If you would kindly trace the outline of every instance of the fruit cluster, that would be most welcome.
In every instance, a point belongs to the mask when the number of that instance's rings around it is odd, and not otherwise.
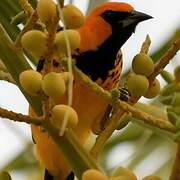
[[[70,77],[70,73],[68,72],[57,73],[55,72],[51,72],[42,77],[41,73],[38,72],[34,70],[28,70],[24,71],[20,74],[19,79],[21,85],[24,90],[28,93],[35,96],[40,94],[43,93],[47,96],[51,98],[56,102],[65,94],[66,90],[66,86]],[[73,128],[77,125],[78,121],[78,117],[76,111],[71,107],[66,105],[58,104],[53,107],[51,111],[51,117],[50,119],[53,124],[58,128],[60,128],[62,124],[62,122],[66,113],[68,114],[67,127],[68,128]]]
[[[134,72],[135,73],[130,74],[128,78],[127,79],[127,87],[132,96],[138,97],[143,96],[147,98],[153,98],[157,96],[160,90],[160,84],[158,80],[156,78],[150,85],[148,79],[148,78],[154,71],[154,64],[152,60],[149,56],[144,53],[138,53],[133,59],[132,64],[132,68]]]
[[[59,101],[65,94],[67,87],[67,85],[71,77],[71,72],[60,72],[62,73],[52,72],[50,68],[46,73],[42,75],[41,73],[34,70],[27,70],[22,72],[19,76],[19,80],[20,84],[25,91],[31,95],[35,96],[39,96],[44,95],[48,98],[50,97],[55,105],[51,109],[51,114],[50,121],[59,129],[62,125],[63,121],[66,116],[67,120],[67,128],[73,128],[77,125],[78,121],[78,117],[76,111],[72,107],[62,104],[58,104]],[[22,35],[21,40],[21,44],[24,49],[30,52],[38,58],[46,58],[46,54],[48,50],[48,34],[55,20],[59,19],[57,11],[57,6],[53,0],[39,0],[36,8],[40,23],[44,25],[45,28],[43,28],[40,30],[34,29],[26,32]],[[76,29],[80,27],[84,24],[85,19],[82,13],[78,8],[73,5],[69,5],[64,6],[61,10],[62,16],[61,22],[65,25],[67,30],[58,31],[58,26],[55,36],[52,49],[53,57],[58,60],[67,55],[68,53],[67,40],[68,42],[70,51],[72,52],[80,46],[80,34]]]
[[[38,58],[45,55],[45,54],[47,50],[47,31],[52,23],[54,19],[58,17],[56,4],[55,4],[53,0],[39,0],[37,6],[37,13],[41,23],[45,23],[44,24],[46,28],[41,30],[35,30],[35,29],[28,31],[24,33],[21,39],[21,43],[23,48],[29,51]],[[67,36],[68,40],[70,47],[71,52],[72,52],[80,46],[80,35],[78,31],[76,29],[80,27],[84,24],[85,19],[82,13],[78,8],[73,5],[68,4],[70,5],[67,5],[62,8],[63,22],[65,23],[67,30],[65,31],[62,30],[56,33],[53,51],[54,55],[62,57],[62,56],[67,54],[67,47],[66,38]]]
[[[93,169],[90,169],[84,172],[82,178],[82,180],[90,180],[94,179],[99,180],[137,180],[137,178],[134,174],[133,172],[126,168],[120,167],[118,168],[112,173],[111,177],[108,177],[101,172],[97,170]],[[151,175],[149,176],[147,176],[142,179],[144,180],[161,180],[161,178],[157,176]]]

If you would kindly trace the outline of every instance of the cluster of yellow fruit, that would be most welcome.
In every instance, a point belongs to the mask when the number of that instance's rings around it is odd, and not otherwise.
[[[113,173],[111,177],[108,177],[101,172],[97,170],[93,169],[90,169],[84,172],[82,178],[82,180],[90,180],[94,179],[99,180],[137,180],[137,179],[133,172],[126,168],[120,167],[116,169]],[[147,176],[142,179],[144,180],[161,180],[161,178],[156,176],[150,175],[151,176]]]
[[[51,121],[56,127],[60,128],[63,120],[66,114],[68,114],[67,118],[67,128],[73,128],[77,125],[78,121],[78,117],[76,111],[72,108],[66,105],[60,105],[56,103],[66,92],[66,85],[68,82],[71,75],[69,72],[64,72],[60,73],[52,72],[49,73],[44,76],[40,73],[34,70],[26,70],[20,74],[19,79],[21,85],[24,90],[28,93],[35,96],[40,95],[42,92],[46,95],[53,99],[56,105],[52,108],[51,113]],[[51,26],[56,19],[58,19],[57,7],[56,3],[52,0],[39,0],[36,8],[40,23],[43,23],[46,28],[41,30],[34,29],[26,32],[22,35],[21,42],[23,48],[30,52],[38,58],[45,56],[47,51],[48,44],[47,39],[49,30]],[[82,13],[78,8],[70,4],[63,7],[61,11],[63,18],[61,19],[66,26],[67,30],[65,31],[60,31],[55,34],[53,49],[53,55],[57,57],[67,56],[67,38],[71,52],[80,46],[80,34],[76,29],[80,27],[84,24],[85,18]]]
[[[143,96],[147,98],[153,98],[158,95],[158,94],[160,90],[160,84],[158,80],[156,78],[152,84],[149,84],[148,78],[154,71],[154,64],[152,60],[149,56],[144,53],[138,53],[133,59],[132,64],[132,68],[134,72],[132,75],[131,74],[127,80],[127,87],[132,96],[137,96],[135,97]]]
[[[32,95],[36,96],[42,92],[43,92],[54,100],[55,103],[57,101],[65,94],[66,90],[66,84],[67,84],[70,77],[70,73],[68,72],[57,73],[55,72],[51,72],[42,77],[41,73],[38,72],[34,70],[27,70],[25,71],[24,71],[20,74],[19,79],[21,85],[26,92]],[[56,105],[52,108],[51,112],[52,116],[51,117],[51,121],[56,127],[60,128],[62,124],[62,121],[65,115],[65,113],[69,113],[68,114],[67,128],[73,128],[77,125],[78,121],[78,117],[76,111],[72,108],[70,106],[64,105],[60,104],[62,105]]]
[[[31,30],[24,33],[21,39],[21,43],[23,48],[29,51],[37,57],[40,58],[38,57],[44,56],[46,51],[47,51],[47,32],[48,26],[52,23],[54,18],[58,17],[57,10],[57,6],[53,0],[39,0],[37,6],[37,13],[39,18],[41,22],[45,24],[46,28],[44,31],[36,30]],[[84,24],[85,18],[82,13],[78,8],[73,5],[70,4],[65,6],[61,9],[63,17],[64,23],[66,26],[67,30],[65,31],[61,31],[57,32],[55,37],[54,44],[54,55],[59,56],[63,56],[61,55],[67,54],[66,36],[67,36],[69,43],[71,51],[72,52],[77,48],[80,46],[80,35],[78,31],[74,29],[76,29],[80,27]]]

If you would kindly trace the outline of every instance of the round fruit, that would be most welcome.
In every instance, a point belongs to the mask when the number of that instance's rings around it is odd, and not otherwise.
[[[71,52],[72,51],[76,49],[80,46],[80,35],[78,31],[76,30],[72,30],[72,29],[70,30],[66,30],[66,32],[64,31],[60,31],[56,34],[55,41],[55,53],[58,54],[62,53],[63,54],[67,54],[67,49],[65,37],[66,34],[70,45]]]
[[[145,76],[148,77],[154,70],[154,64],[152,60],[149,56],[144,53],[140,53],[138,54],[133,58],[132,65],[133,70],[136,74],[140,74]]]
[[[61,75],[60,73],[53,72],[49,72],[51,73],[46,74],[43,79],[42,82],[42,88],[45,94],[49,96],[54,99],[58,99],[65,93],[66,87],[65,89],[65,84],[64,80]]]
[[[149,85],[149,81],[148,80],[145,76],[141,75],[138,75],[134,74],[134,75],[130,77],[127,81],[127,87],[131,95],[139,97],[137,96],[141,96],[145,94],[148,89]]]
[[[71,4],[67,4],[69,5],[64,6],[62,10],[64,20],[65,24],[68,29],[75,29],[80,27],[84,24],[85,18],[82,12],[75,6]]]
[[[162,180],[160,177],[151,175],[149,176],[147,176],[142,179],[144,180]]]
[[[180,66],[177,66],[174,70],[174,75],[177,82],[180,82]]]
[[[64,118],[67,112],[67,128],[75,128],[78,122],[78,116],[76,112],[72,107],[65,105],[57,105],[52,108],[52,116],[51,121],[55,126],[60,128],[62,125]]]
[[[133,178],[132,178],[128,176],[122,175],[123,176],[119,176],[110,178],[110,180],[138,180]]]
[[[46,46],[46,37],[45,33],[42,32],[38,30],[32,30],[30,31],[26,31],[28,32],[24,33],[21,39],[21,43],[23,47],[24,48],[29,51],[33,53],[33,54],[39,58],[41,56],[43,56],[46,51],[47,47]]]
[[[21,72],[19,76],[19,80],[21,85],[25,91],[32,95],[36,95],[41,91],[42,79],[42,75],[38,72],[34,70],[27,70],[22,72]]]
[[[39,0],[37,6],[37,12],[40,19],[44,24],[46,24],[50,23],[53,19],[53,18],[57,16],[56,5],[53,0]]]
[[[129,180],[137,180],[137,179],[133,172],[126,168],[122,167],[118,167],[117,170],[116,168],[112,175],[115,179],[116,177],[120,179],[121,178],[123,177],[124,179],[125,180],[127,179],[128,180],[129,177]]]
[[[159,94],[160,90],[160,84],[158,80],[156,78],[155,81],[151,84],[153,85],[150,85],[144,96],[145,97],[150,99],[155,97]]]
[[[63,80],[64,78],[64,80],[66,84],[70,81],[69,80],[71,77],[72,76],[70,72],[63,72],[61,73]]]
[[[103,174],[99,171],[94,169],[91,169],[87,170],[83,173],[82,178],[82,180],[108,180],[108,177]]]
[[[12,180],[12,179],[8,172],[3,171],[1,172],[0,173],[0,180]]]

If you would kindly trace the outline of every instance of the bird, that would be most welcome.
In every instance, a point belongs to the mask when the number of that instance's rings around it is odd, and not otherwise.
[[[86,18],[84,25],[76,30],[80,33],[81,40],[80,45],[73,57],[75,58],[77,67],[93,81],[106,90],[110,91],[118,86],[123,63],[121,48],[123,45],[135,31],[137,24],[148,19],[152,18],[152,16],[136,11],[130,4],[123,2],[105,2],[95,7]],[[77,112],[79,120],[78,124],[74,131],[81,145],[83,146],[89,136],[92,132],[92,128],[95,123],[101,120],[109,104],[99,97],[87,87],[79,82],[74,75],[73,90],[73,101],[72,106]],[[36,144],[36,153],[39,160],[46,169],[45,180],[50,180],[54,179],[63,180],[73,180],[74,176],[73,171],[60,152],[56,145],[47,133],[41,130],[38,126],[32,125],[32,130],[33,138]],[[67,95],[64,95],[58,102],[62,104],[67,104]]]

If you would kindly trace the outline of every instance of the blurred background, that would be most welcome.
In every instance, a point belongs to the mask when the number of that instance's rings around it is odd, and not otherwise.
[[[143,127],[135,123],[130,123],[127,127],[122,130],[115,133],[105,148],[105,150],[101,157],[101,165],[109,172],[117,166],[122,166],[127,167],[134,171],[140,180],[144,175],[154,174],[161,176],[163,180],[168,180],[170,170],[175,153],[175,144],[170,140],[157,133],[152,132],[149,128]],[[152,41],[150,53],[156,62],[166,50],[172,40],[180,36],[180,4],[179,0],[163,1],[165,0],[153,0],[149,1],[137,0],[127,0],[123,2],[129,3],[137,10],[148,14],[155,17],[138,25],[135,32],[122,48],[124,57],[123,73],[125,73],[129,70],[133,56],[139,52],[141,45],[148,33]],[[24,123],[16,123],[8,121],[0,120],[0,169],[5,169],[10,172],[14,180],[41,180],[43,172],[34,157],[34,152],[31,134],[30,127]],[[28,110],[28,103],[16,86],[0,80],[0,107],[6,108],[20,113],[27,114]],[[106,1],[104,0],[86,0],[82,1],[78,0],[67,0],[64,4],[72,3],[79,7],[86,15],[94,6]],[[173,72],[174,67],[180,64],[180,53],[178,53],[167,67],[166,70]],[[154,100],[150,101],[142,98],[140,101],[146,103],[157,104],[158,100]],[[166,83],[158,76],[162,87]]]

